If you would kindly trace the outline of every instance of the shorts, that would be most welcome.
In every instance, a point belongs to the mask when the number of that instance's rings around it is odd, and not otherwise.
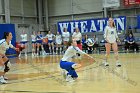
[[[24,44],[25,44],[29,41],[22,41],[19,43]]]
[[[42,44],[42,40],[37,40],[36,43],[41,44]]]
[[[53,43],[53,40],[48,40],[48,43]]]
[[[71,68],[73,64],[76,64],[74,62],[62,61],[61,59],[60,63],[60,67],[63,69],[70,69]]]
[[[37,41],[32,41],[32,44],[35,44],[36,42]]]

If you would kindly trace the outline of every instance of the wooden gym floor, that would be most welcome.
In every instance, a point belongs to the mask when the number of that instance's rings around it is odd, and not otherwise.
[[[59,60],[60,60],[62,56],[60,55],[50,55],[39,57],[35,57],[33,58],[29,55],[28,58],[21,57],[23,58],[16,58],[10,59],[12,64],[11,69],[6,75],[9,79],[7,84],[0,84],[0,93],[140,93],[140,54],[138,53],[124,53],[119,55],[120,57],[120,62],[122,63],[122,67],[116,67],[115,64],[114,56],[115,55],[111,54],[109,60],[110,65],[109,67],[105,67],[102,65],[104,54],[94,54],[92,55],[95,59],[98,62],[94,63],[90,62],[90,60],[86,58],[81,59],[77,59],[73,60],[78,62],[82,64],[82,67],[76,70],[79,76],[79,78],[74,82],[66,82],[62,76],[61,74],[61,70],[59,66]]]

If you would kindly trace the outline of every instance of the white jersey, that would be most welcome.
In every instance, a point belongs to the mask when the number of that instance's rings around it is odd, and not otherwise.
[[[76,33],[78,32],[74,32],[72,36],[76,41],[81,40],[82,36],[82,34],[80,32]]]
[[[68,32],[64,32],[62,33],[63,41],[69,41],[70,35],[70,33]]]
[[[11,44],[11,40],[8,45],[8,43],[7,43],[5,39],[1,39],[3,40],[0,40],[0,52],[1,54],[5,54],[7,49],[15,47]]]
[[[76,53],[85,54],[87,54],[78,48],[78,47],[71,46],[69,47],[68,48],[65,53],[62,59],[62,61],[72,61],[72,58],[76,56]]]
[[[31,35],[31,37],[32,41],[36,41],[36,35]]]
[[[48,34],[45,36],[49,39],[47,40],[53,40],[53,39],[55,35],[53,34]]]
[[[21,37],[21,41],[27,41],[27,34],[22,34],[20,35]]]
[[[56,44],[62,44],[62,36],[60,35],[56,35],[56,36],[55,40],[56,38]]]
[[[108,40],[110,44],[111,43],[115,43],[118,37],[116,30],[117,29],[113,27],[112,29],[110,26],[106,26],[104,34],[104,38]]]

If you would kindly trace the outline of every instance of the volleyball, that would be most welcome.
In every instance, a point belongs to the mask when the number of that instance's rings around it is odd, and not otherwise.
[[[44,38],[42,39],[43,43],[48,43],[48,38]]]
[[[87,38],[86,44],[89,46],[93,46],[94,44],[94,39],[90,38],[88,40]]]

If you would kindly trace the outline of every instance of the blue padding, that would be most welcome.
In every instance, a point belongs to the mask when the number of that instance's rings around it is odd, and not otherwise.
[[[12,41],[11,42],[14,47],[16,44],[16,38],[15,29],[15,25],[13,24],[0,24],[0,40],[3,38],[4,34],[4,32],[11,32],[13,36]],[[8,49],[6,53],[6,56],[8,52],[8,56],[10,53],[12,55],[16,54],[16,51],[12,49],[13,50],[9,49]]]

